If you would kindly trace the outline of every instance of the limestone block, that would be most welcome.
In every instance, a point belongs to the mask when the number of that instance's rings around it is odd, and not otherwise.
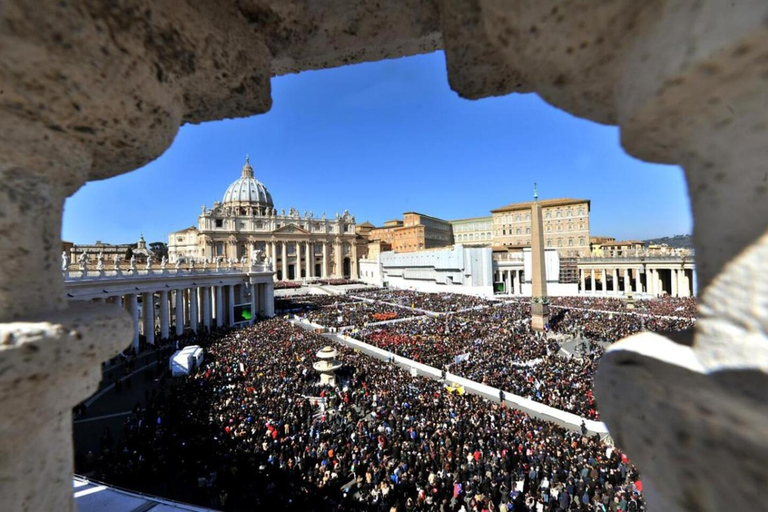
[[[56,511],[74,510],[72,487],[73,457],[71,441],[72,407],[93,393],[101,378],[101,362],[114,355],[130,343],[132,328],[129,318],[118,306],[106,304],[74,303],[66,311],[51,311],[43,320],[0,324],[0,445],[0,493],[3,510]]]
[[[768,409],[764,394],[768,376],[763,372],[730,370],[707,373],[692,348],[674,342],[654,333],[641,333],[617,343],[603,356],[596,378],[597,397],[602,418],[608,426],[614,440],[641,469],[645,496],[652,511],[676,512],[737,510],[744,511],[760,511],[766,509],[761,494],[768,484],[768,471],[764,463],[768,458]],[[753,390],[748,393],[732,392],[726,382],[736,382]]]

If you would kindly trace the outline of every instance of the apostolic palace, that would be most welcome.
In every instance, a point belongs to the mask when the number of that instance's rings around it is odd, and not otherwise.
[[[312,211],[300,213],[293,206],[287,212],[283,209],[278,212],[265,185],[255,178],[252,166],[247,157],[240,176],[228,187],[221,202],[215,201],[212,208],[203,207],[198,219],[198,226],[171,233],[168,242],[169,260],[222,261],[246,261],[254,256],[255,251],[261,251],[276,271],[276,280],[295,280],[304,278],[357,277],[358,250],[361,256],[365,250],[366,240],[356,235],[355,218],[346,211],[330,219],[323,213],[317,218]]]

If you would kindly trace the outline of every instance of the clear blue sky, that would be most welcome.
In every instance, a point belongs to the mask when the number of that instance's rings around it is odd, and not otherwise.
[[[460,99],[448,86],[443,52],[433,54],[279,77],[272,80],[273,110],[261,116],[183,126],[171,147],[159,158],[137,171],[103,181],[88,183],[65,203],[63,239],[79,243],[123,243],[135,241],[142,232],[148,241],[167,241],[167,233],[196,224],[201,205],[220,200],[228,185],[238,177],[246,154],[250,154],[256,177],[269,188],[278,210],[291,207],[332,215],[347,208],[359,222],[367,220],[376,225],[413,210],[446,219],[489,215],[489,210],[513,202],[531,200],[533,181],[538,182],[541,198],[572,197],[592,199],[591,234],[627,239],[690,233],[691,215],[682,172],[678,167],[646,164],[629,156],[620,148],[618,129],[582,120],[551,107],[533,93],[472,101]]]

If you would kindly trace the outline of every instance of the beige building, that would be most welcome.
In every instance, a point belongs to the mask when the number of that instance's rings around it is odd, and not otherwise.
[[[635,240],[630,240],[626,241],[614,241],[603,243],[601,247],[602,257],[617,257],[635,255],[644,251],[644,246],[643,242]]]
[[[262,183],[255,179],[253,169],[247,158],[240,177],[228,187],[221,202],[215,202],[212,208],[202,207],[197,226],[169,234],[169,257],[172,263],[181,258],[212,262],[245,261],[258,256],[254,251],[259,251],[272,265],[278,281],[333,277],[357,278],[358,257],[365,252],[367,240],[356,233],[355,218],[346,211],[327,219],[324,213],[318,218],[311,211],[300,213],[294,208],[277,211],[270,194]]]
[[[454,243],[459,244],[478,246],[491,246],[493,237],[492,220],[491,216],[451,220],[450,222],[453,230],[453,235]]]
[[[450,246],[453,242],[452,226],[450,222],[416,212],[405,212],[402,221],[396,219],[385,222],[384,226],[370,230],[369,240],[380,240],[391,245],[393,252],[412,252],[427,249]]]
[[[556,248],[561,256],[570,257],[584,257],[590,255],[590,241],[589,228],[590,200],[582,199],[561,198],[538,201],[542,208],[544,227],[545,247]],[[526,247],[531,245],[531,210],[532,202],[523,202],[508,205],[491,211],[492,215],[493,246]]]

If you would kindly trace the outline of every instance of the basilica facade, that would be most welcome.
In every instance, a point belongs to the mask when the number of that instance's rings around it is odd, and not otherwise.
[[[171,233],[169,237],[168,249],[170,262],[191,260],[202,262],[246,261],[260,256],[271,263],[278,281],[318,278],[358,278],[358,257],[363,257],[367,240],[356,234],[355,218],[346,211],[327,219],[324,213],[317,217],[310,211],[301,213],[291,206],[288,211],[276,209],[268,189],[255,178],[253,169],[247,157],[240,177],[228,187],[221,202],[215,201],[212,208],[203,207],[198,218],[198,226]]]

